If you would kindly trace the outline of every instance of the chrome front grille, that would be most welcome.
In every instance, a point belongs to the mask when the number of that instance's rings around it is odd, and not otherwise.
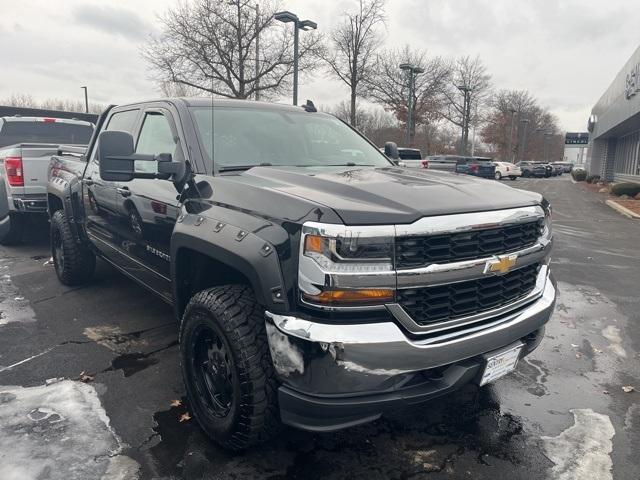
[[[396,238],[395,249],[395,263],[397,269],[415,268],[437,263],[447,263],[487,257],[494,254],[503,254],[521,250],[535,244],[542,233],[544,228],[544,219],[535,219],[527,222],[490,228],[485,228],[461,232],[453,232],[419,236],[407,236]]]

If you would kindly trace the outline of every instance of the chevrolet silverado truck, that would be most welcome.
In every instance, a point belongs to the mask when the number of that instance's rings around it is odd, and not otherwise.
[[[173,306],[179,325],[181,363],[190,411],[206,433],[226,449],[242,450],[273,435],[282,423],[309,431],[332,431],[374,420],[392,409],[417,405],[470,384],[485,385],[512,371],[519,360],[538,346],[555,304],[556,288],[548,267],[552,243],[551,208],[542,196],[473,177],[396,167],[397,147],[387,142],[385,155],[358,132],[334,117],[317,111],[310,102],[302,108],[243,100],[163,99],[114,107],[103,112],[86,152],[52,157],[48,193],[52,256],[59,281],[69,285],[90,281],[98,256]]]
[[[78,120],[41,117],[0,117],[0,176],[4,178],[5,188],[1,193],[6,196],[10,211],[8,229],[0,237],[0,244],[16,244],[22,239],[25,224],[28,216],[40,216],[45,217],[47,209],[47,170],[51,156],[57,152],[60,144],[87,144],[93,130],[93,125],[89,122]]]

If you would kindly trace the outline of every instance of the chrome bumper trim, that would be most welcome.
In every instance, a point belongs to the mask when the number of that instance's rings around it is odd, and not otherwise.
[[[411,340],[395,322],[356,324],[324,324],[296,317],[266,312],[266,325],[270,350],[276,372],[284,383],[301,392],[329,394],[354,394],[358,392],[387,390],[405,380],[407,374],[458,362],[508,345],[543,327],[549,320],[555,303],[556,289],[552,281],[547,280],[540,297],[517,311],[497,318],[493,322],[475,326],[461,332],[435,333],[418,340]]]

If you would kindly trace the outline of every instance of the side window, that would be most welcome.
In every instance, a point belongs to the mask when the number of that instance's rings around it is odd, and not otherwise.
[[[136,153],[153,155],[163,153],[170,153],[175,157],[177,146],[168,120],[163,114],[156,112],[149,112],[145,116],[136,147]],[[136,171],[153,173],[155,170],[155,165],[151,162],[137,162],[135,167]]]
[[[114,113],[109,120],[106,130],[115,130],[128,132],[133,133],[134,124],[139,112],[138,108],[133,110],[130,110]]]
[[[169,122],[165,116],[159,113],[153,112],[148,112],[145,117],[136,147],[136,153],[144,154],[175,153],[176,146]]]

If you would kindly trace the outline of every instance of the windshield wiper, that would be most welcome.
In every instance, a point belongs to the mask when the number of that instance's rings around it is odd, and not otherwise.
[[[273,166],[271,163],[265,162],[257,165],[245,165],[227,166],[223,166],[218,169],[220,172],[231,171],[241,171],[248,170],[255,167],[262,166]]]

